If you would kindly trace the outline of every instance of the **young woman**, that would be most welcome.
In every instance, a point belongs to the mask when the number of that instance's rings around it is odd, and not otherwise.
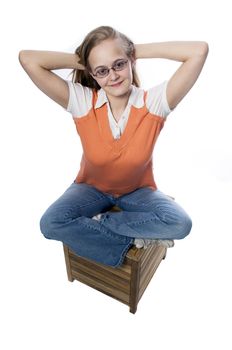
[[[20,63],[37,87],[71,114],[82,142],[83,152],[79,171],[75,179],[62,195],[46,210],[40,221],[40,230],[46,238],[61,241],[67,245],[78,255],[115,267],[121,265],[130,246],[134,244],[138,247],[146,247],[150,244],[163,244],[170,248],[176,239],[182,239],[188,235],[192,226],[191,219],[181,206],[158,189],[153,176],[152,154],[156,141],[169,113],[173,110],[193,86],[201,71],[208,53],[208,44],[202,41],[178,42],[159,42],[135,45],[127,36],[108,26],[101,26],[89,32],[74,54],[50,51],[22,50],[19,54]],[[170,79],[145,91],[139,87],[139,80],[136,71],[136,60],[146,58],[163,58],[183,62]],[[72,81],[63,79],[51,71],[64,68],[72,69]],[[110,208],[115,205],[121,208],[120,212],[110,212]]]

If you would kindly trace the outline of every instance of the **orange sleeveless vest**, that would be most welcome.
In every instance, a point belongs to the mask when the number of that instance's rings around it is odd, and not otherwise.
[[[93,106],[86,116],[79,118],[73,117],[77,131],[80,137],[83,149],[82,157],[78,174],[75,180],[76,183],[85,183],[93,186],[103,192],[109,193],[117,197],[135,190],[141,187],[149,187],[156,190],[157,188],[153,175],[153,167],[152,156],[154,145],[165,122],[165,118],[150,113],[145,104],[147,92],[144,93],[144,107],[138,108],[132,105],[126,127],[120,139],[114,139],[109,124],[106,103],[99,108],[93,109],[97,100],[97,91],[93,90]]]

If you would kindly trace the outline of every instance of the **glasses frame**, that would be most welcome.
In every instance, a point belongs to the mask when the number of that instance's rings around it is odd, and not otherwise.
[[[97,79],[106,78],[109,74],[111,69],[115,71],[120,71],[124,70],[127,66],[129,60],[127,59],[120,59],[116,60],[114,64],[111,67],[103,66],[104,69],[105,67],[108,71],[106,75],[102,76],[96,76],[98,75],[91,72],[89,73],[93,76],[99,78]],[[123,68],[117,69],[116,70],[115,66],[118,62],[119,61],[123,61],[125,62],[125,66]]]

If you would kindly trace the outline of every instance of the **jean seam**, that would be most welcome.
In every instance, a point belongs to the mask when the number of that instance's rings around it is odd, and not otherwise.
[[[79,224],[91,229],[94,231],[98,231],[100,233],[104,233],[106,235],[107,239],[111,239],[112,238],[118,240],[119,242],[123,242],[126,239],[130,239],[131,237],[119,235],[115,233],[113,233],[113,234],[109,232],[102,226],[98,228],[95,227],[91,225],[86,224],[82,222],[79,223]],[[58,226],[60,227],[64,226],[69,223],[65,223],[63,224]],[[79,219],[80,218],[75,218],[75,219],[71,221],[75,221]]]
[[[114,266],[113,264],[113,267],[117,267],[121,265],[123,263],[125,256],[125,255],[129,249],[133,244],[134,239],[132,238],[130,242],[127,244],[122,252],[120,257],[118,261]]]
[[[98,202],[104,199],[105,201],[105,197],[99,199],[97,199],[89,203],[79,206],[79,208],[83,208],[96,203],[97,202]],[[75,208],[77,208],[76,206]]]
[[[66,218],[72,213],[78,209],[82,209],[92,205],[95,205],[97,201],[98,202],[106,198],[101,198],[96,200],[95,200],[89,203],[82,205],[78,205],[78,204],[74,206],[74,205],[65,212],[64,217],[65,218]]]
[[[146,220],[134,222],[133,223],[129,222],[122,222],[125,224],[129,226],[132,225],[143,224],[154,220],[158,220],[157,219],[156,217],[151,217],[151,218]],[[109,222],[110,220],[111,222],[111,218],[107,216],[108,217],[105,217],[101,219],[103,223],[104,223],[107,218]],[[160,221],[162,221],[164,223],[161,219]]]
[[[138,205],[137,203],[134,203],[123,201],[122,205],[123,204],[127,204],[126,205],[134,207],[132,206],[138,206]],[[139,207],[143,206],[144,207],[147,205],[142,203],[140,204],[139,204]]]

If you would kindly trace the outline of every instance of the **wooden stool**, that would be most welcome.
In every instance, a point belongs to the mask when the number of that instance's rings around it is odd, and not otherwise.
[[[63,244],[68,280],[72,282],[75,279],[107,295],[112,297],[129,306],[131,313],[135,314],[137,309],[137,305],[149,283],[157,268],[166,255],[167,248],[163,246],[150,246],[146,249],[133,246],[128,250],[122,265],[116,268],[93,261],[76,255],[70,248]],[[121,210],[121,209],[115,206],[110,210],[115,211]]]

